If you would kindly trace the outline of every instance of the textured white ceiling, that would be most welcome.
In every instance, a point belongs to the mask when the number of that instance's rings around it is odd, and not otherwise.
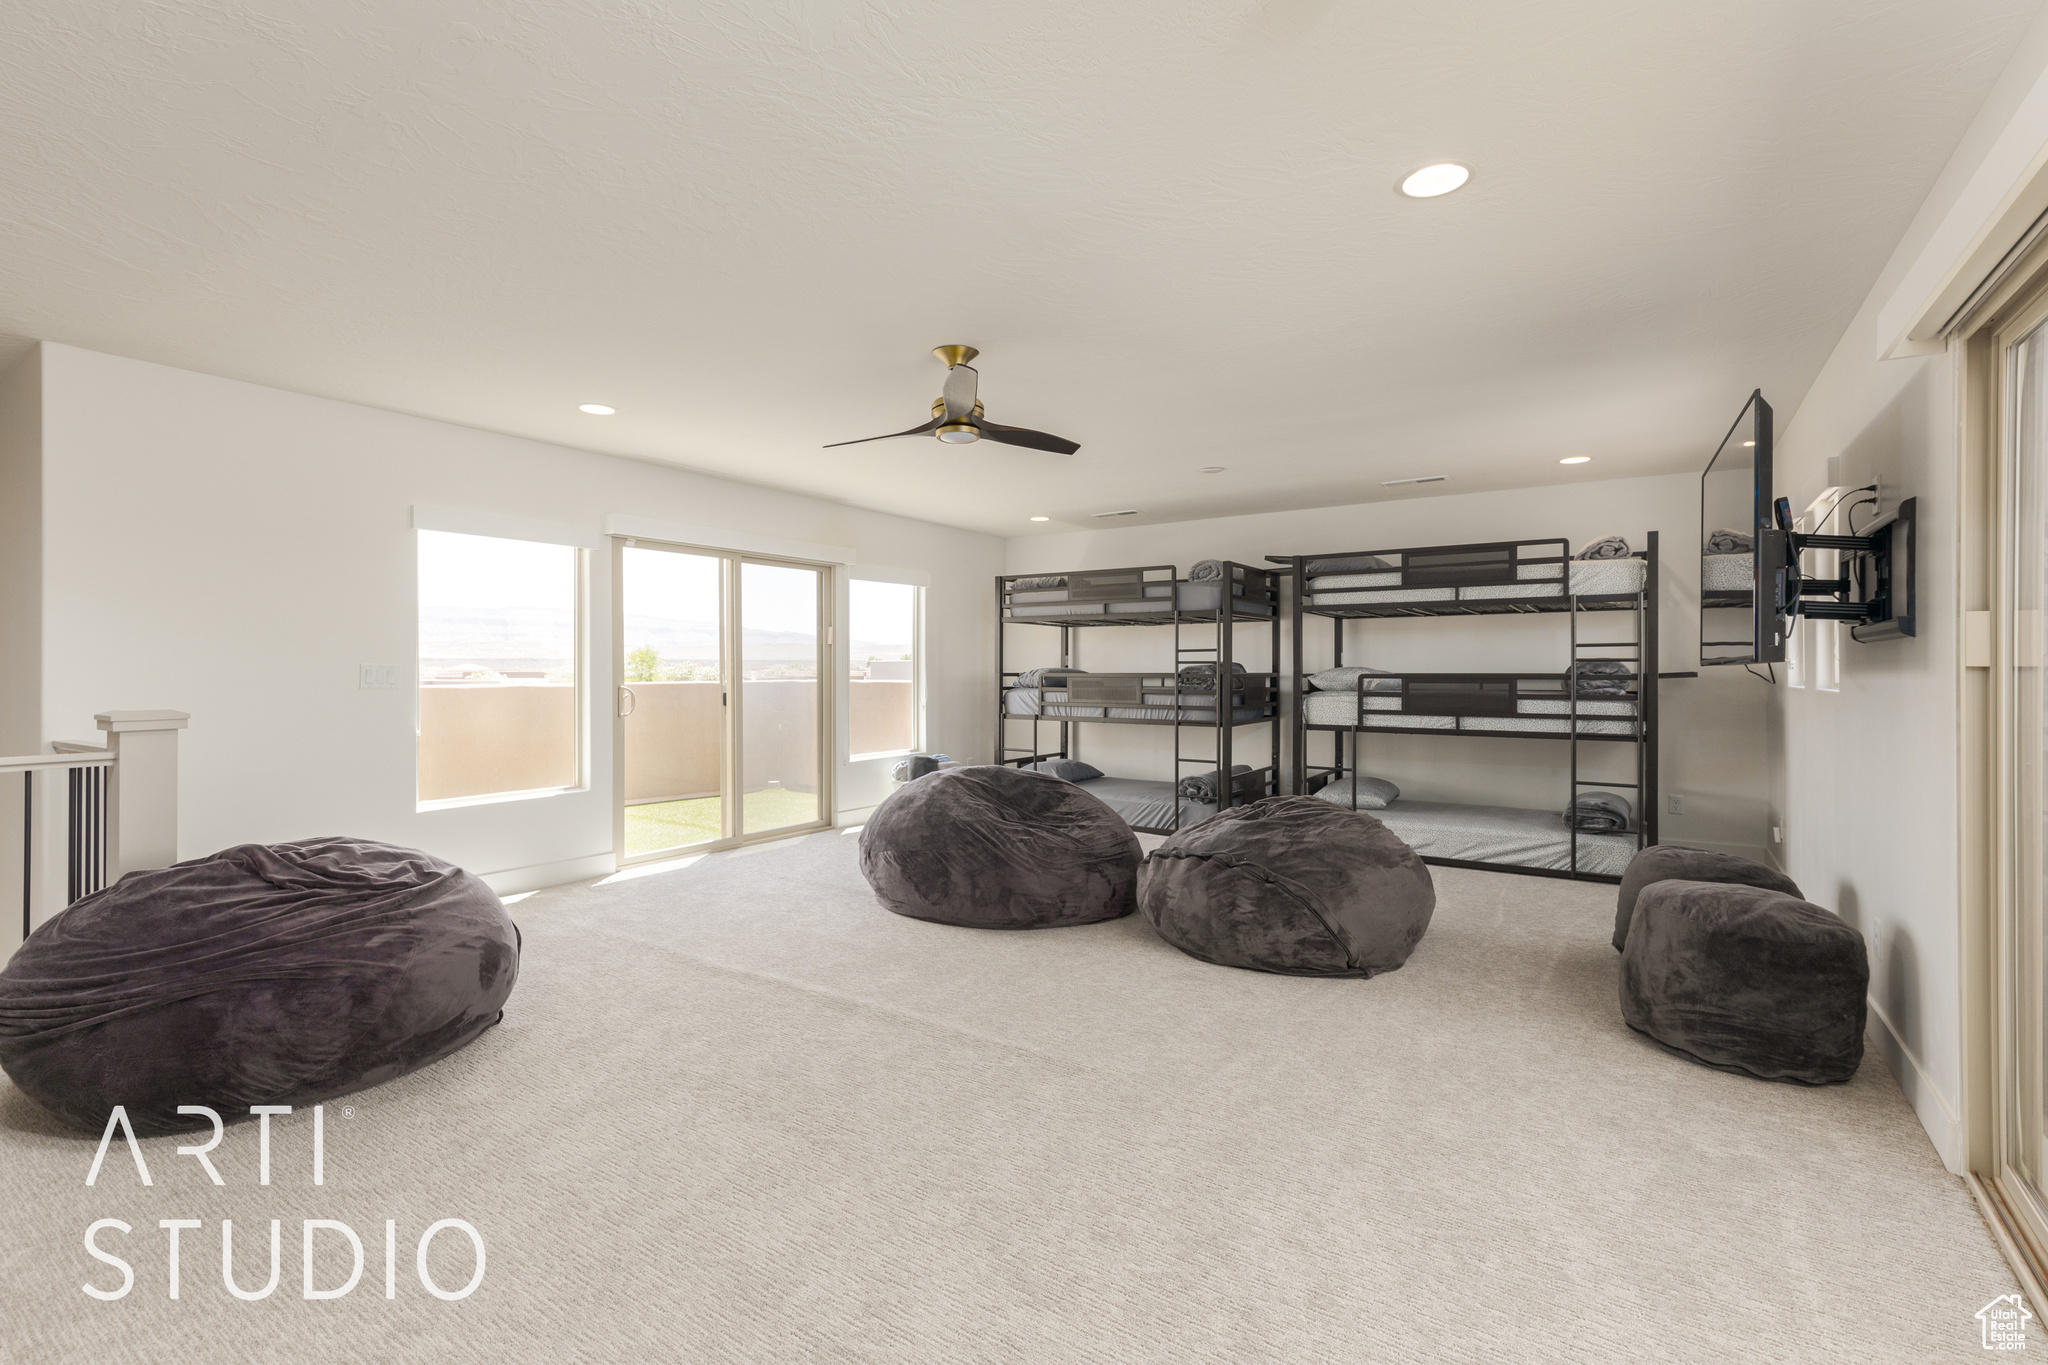
[[[1697,468],[1753,386],[1789,410],[1814,377],[2040,0],[1476,0],[1132,0],[967,6],[929,1],[593,2],[47,0],[0,11],[0,330],[721,474],[1002,534],[1065,529],[1099,511],[1134,506],[1150,521],[1381,498],[1381,479],[1443,472],[1450,492]],[[1080,440],[1074,458],[921,439],[823,451],[819,446],[922,422],[942,376],[931,345],[974,343],[990,418]],[[1415,167],[1449,158],[1475,168],[1469,187],[1440,201],[1405,201],[1392,188]]]

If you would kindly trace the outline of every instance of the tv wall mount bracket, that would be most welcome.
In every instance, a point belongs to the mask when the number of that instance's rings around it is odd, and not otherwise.
[[[1895,515],[1858,535],[1811,534],[1793,531],[1789,500],[1781,497],[1774,502],[1775,528],[1762,531],[1760,565],[1775,565],[1773,589],[1776,613],[1788,624],[1796,617],[1849,623],[1851,637],[1862,643],[1916,635],[1916,498],[1902,501]],[[1800,564],[1800,555],[1809,549],[1839,553],[1837,577],[1825,579],[1804,576]]]

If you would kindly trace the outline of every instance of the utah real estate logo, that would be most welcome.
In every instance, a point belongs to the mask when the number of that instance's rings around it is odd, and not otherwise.
[[[1982,1327],[1982,1345],[1984,1349],[2001,1351],[2024,1350],[2026,1346],[2026,1323],[2033,1317],[2020,1294],[2014,1293],[1998,1297],[1975,1314]]]

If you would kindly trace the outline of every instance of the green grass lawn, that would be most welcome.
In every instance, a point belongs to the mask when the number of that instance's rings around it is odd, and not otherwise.
[[[721,837],[721,798],[715,796],[687,800],[631,805],[626,808],[626,852],[630,855],[657,851],[715,840]],[[808,823],[819,819],[817,794],[776,788],[744,794],[743,801],[744,829],[753,832]]]

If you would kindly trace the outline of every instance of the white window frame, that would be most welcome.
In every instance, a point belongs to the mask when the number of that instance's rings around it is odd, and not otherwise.
[[[927,709],[926,618],[931,576],[923,571],[844,566],[840,575],[846,586],[840,616],[846,624],[839,654],[838,672],[841,702],[845,716],[846,747],[839,760],[851,764],[891,758],[927,751]],[[850,674],[853,624],[850,605],[851,583],[855,580],[905,585],[914,588],[912,632],[912,744],[906,749],[869,752],[853,752],[850,710],[851,684]]]
[[[416,813],[581,794],[591,789],[592,749],[588,702],[591,695],[588,675],[591,656],[592,588],[591,554],[601,545],[597,533],[571,524],[442,506],[414,505],[412,542],[413,752],[411,776]],[[420,714],[419,707],[420,620],[418,575],[420,530],[570,547],[574,553],[573,696],[575,780],[569,785],[425,801],[418,799]]]

